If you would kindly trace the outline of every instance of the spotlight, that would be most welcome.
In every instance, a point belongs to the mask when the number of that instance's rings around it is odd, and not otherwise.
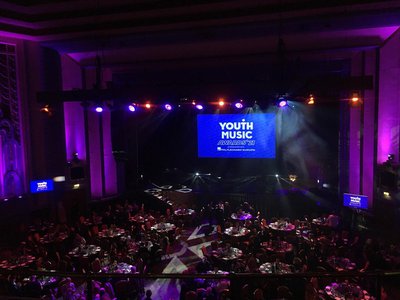
[[[310,95],[307,102],[308,105],[312,105],[316,103],[315,102],[314,98],[312,94],[310,94]]]
[[[281,109],[282,108],[286,106],[287,106],[287,100],[283,99],[279,99],[278,105]]]
[[[98,113],[102,113],[103,111],[103,107],[101,106],[96,106],[95,111]]]
[[[204,108],[203,105],[199,104],[195,105],[196,109],[201,110],[205,109]]]
[[[197,171],[195,174],[195,176],[199,176],[200,175]]]
[[[275,177],[278,178],[279,176],[279,174],[275,174]]]
[[[291,174],[290,176],[289,174],[289,179],[291,182],[295,182],[297,179],[297,175],[295,175]]]
[[[151,104],[150,103],[146,103],[145,106],[146,109],[151,109]]]
[[[350,99],[350,102],[354,105],[356,105],[360,103],[361,103],[360,93],[357,91],[354,92],[353,91]]]
[[[171,111],[172,110],[172,106],[169,104],[165,104],[164,108],[168,111]]]
[[[237,101],[234,105],[236,107],[234,108],[241,109],[243,108],[243,104],[241,99],[238,103]]]
[[[40,112],[47,114],[50,116],[52,116],[52,110],[48,104],[45,105],[45,106],[40,109]]]
[[[218,104],[221,108],[222,107],[225,105],[225,100],[222,98],[220,98]]]
[[[56,182],[65,182],[65,176],[57,176],[53,178],[53,181]]]
[[[134,104],[130,104],[128,107],[129,111],[131,112],[135,112],[136,110],[136,105]]]

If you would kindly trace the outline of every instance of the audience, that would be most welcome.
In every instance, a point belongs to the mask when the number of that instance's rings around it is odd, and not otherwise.
[[[192,217],[193,223],[176,216],[170,208],[165,212],[147,211],[144,206],[126,201],[122,204],[109,205],[103,210],[99,209],[90,211],[88,217],[82,216],[70,223],[53,224],[47,220],[35,220],[29,231],[26,226],[19,226],[18,245],[15,250],[5,249],[0,252],[1,259],[11,264],[17,262],[19,257],[35,257],[34,263],[26,262],[30,269],[90,273],[137,273],[144,274],[155,269],[161,261],[169,259],[173,248],[186,230],[197,227],[198,220],[207,220],[220,229],[209,246],[202,249],[204,256],[186,270],[186,274],[207,273],[223,273],[236,272],[259,273],[261,264],[270,264],[272,273],[287,272],[301,273],[311,271],[335,272],[337,267],[345,268],[352,262],[351,267],[362,272],[400,268],[400,245],[394,242],[387,243],[374,236],[343,228],[338,215],[330,214],[321,222],[315,222],[309,217],[294,220],[275,218],[268,220],[254,215],[255,211],[247,201],[234,210],[230,202],[212,203],[197,213],[203,217]],[[35,297],[49,299],[85,299],[87,291],[86,282],[69,278],[49,280],[33,276],[28,279],[16,277],[2,278],[10,295]],[[276,281],[270,279],[245,283],[241,290],[242,299],[301,299],[306,293],[305,289],[309,285],[308,293],[321,289],[325,283],[321,281],[311,283],[303,279],[299,285],[294,284],[295,280],[284,280]],[[142,279],[129,279],[113,280],[105,279],[92,282],[92,295],[98,300],[129,299],[152,299],[152,290],[146,289]],[[180,299],[200,299],[213,300],[230,298],[231,283],[228,279],[218,280],[202,280],[190,279],[181,281],[181,292]],[[250,214],[254,217],[243,221],[231,219],[231,211],[236,211],[238,215]],[[386,294],[395,294],[397,289],[389,285],[382,290],[382,299],[389,299]],[[231,227],[235,228],[233,236],[224,234],[224,229]],[[243,236],[239,235],[243,227],[248,229]],[[153,225],[161,223],[157,231]],[[294,230],[290,228],[290,224],[295,224]],[[273,228],[268,225],[272,223],[276,224]],[[176,225],[168,227],[169,222]]]

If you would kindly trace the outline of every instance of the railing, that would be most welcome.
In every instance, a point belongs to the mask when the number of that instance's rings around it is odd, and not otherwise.
[[[386,272],[382,271],[370,272],[316,272],[277,274],[249,273],[209,274],[178,274],[173,273],[165,274],[141,274],[89,273],[85,274],[81,273],[46,271],[16,270],[0,270],[0,276],[14,275],[22,278],[34,275],[39,276],[47,276],[61,278],[68,278],[87,282],[87,287],[91,287],[92,280],[119,279],[136,279],[143,280],[172,279],[182,279],[186,280],[198,278],[213,280],[229,279],[230,283],[230,295],[229,299],[241,299],[241,289],[244,284],[250,283],[255,281],[270,280],[277,282],[290,280],[303,279],[305,285],[311,278],[324,279],[332,279],[336,280],[343,279],[347,279],[351,280],[357,278],[358,281],[367,280],[374,283],[374,287],[370,294],[374,296],[376,300],[381,300],[381,288],[385,281],[394,279],[400,282],[400,271],[394,271]],[[7,297],[7,299],[31,299],[31,298],[0,294],[0,298]],[[93,299],[92,288],[86,288],[86,299]],[[169,300],[169,298],[164,298],[163,295],[157,295],[164,299]]]

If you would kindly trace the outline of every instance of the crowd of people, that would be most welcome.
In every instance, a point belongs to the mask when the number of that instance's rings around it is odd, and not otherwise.
[[[197,211],[181,207],[178,215],[172,206],[164,211],[149,211],[140,203],[124,201],[93,210],[70,223],[55,223],[50,220],[37,220],[28,226],[21,225],[17,236],[19,240],[16,247],[2,248],[0,269],[19,269],[46,270],[84,274],[111,273],[136,274],[156,273],[161,271],[158,267],[161,261],[169,259],[174,245],[180,242],[183,230],[189,231],[206,223],[211,229],[205,232],[211,242],[201,249],[202,255],[183,272],[189,274],[269,273],[276,274],[318,272],[322,273],[348,271],[366,272],[376,270],[400,270],[400,245],[395,242],[388,242],[378,237],[341,227],[340,217],[334,213],[317,216],[306,216],[292,220],[285,218],[273,218],[267,220],[246,201],[235,208],[228,202],[210,203]],[[145,281],[139,278],[116,278],[87,281],[78,277],[64,278],[36,276],[26,277],[13,274],[1,277],[1,295],[26,296],[47,299],[86,299],[89,290],[94,299],[104,300],[113,299],[165,299],[158,295],[152,295],[152,290],[146,290]],[[292,278],[260,278],[239,281],[241,299],[328,299],[332,295],[350,287],[356,299],[369,299],[361,297],[361,291],[369,291],[365,295],[378,295],[374,281],[368,278],[353,278],[336,283],[334,278],[320,278],[316,276]],[[180,281],[180,299],[229,299],[233,283],[228,279],[209,279],[193,278]],[[357,293],[355,286],[362,287]]]

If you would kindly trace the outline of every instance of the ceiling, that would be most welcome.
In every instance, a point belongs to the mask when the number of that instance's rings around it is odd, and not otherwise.
[[[381,46],[400,27],[400,1],[358,0],[349,1],[337,0],[324,1],[306,0],[128,0],[38,0],[28,0],[8,1],[0,0],[0,35],[32,40],[69,56],[84,67],[89,68],[96,66],[96,56],[100,57],[102,66],[112,70],[114,84],[117,79],[121,85],[134,82],[134,89],[148,95],[150,89],[163,90],[167,96],[178,90],[187,95],[199,92],[207,84],[208,91],[229,91],[239,95],[250,90],[263,92],[267,85],[272,89],[286,80],[288,84],[278,90],[307,90],[313,85],[320,85],[323,80],[308,82],[303,78],[307,72],[314,77],[345,73],[346,64],[335,62],[346,61],[356,53]],[[286,79],[276,80],[276,73],[283,78],[284,72],[290,73]],[[291,77],[294,68],[298,72]],[[326,68],[325,73],[321,72],[320,68]]]
[[[279,38],[283,39],[285,54],[311,58],[330,56],[340,58],[344,57],[353,51],[381,45],[400,25],[400,1],[376,1],[360,0],[349,1],[263,0],[202,0],[182,1],[141,0],[136,1],[124,0],[89,0],[85,1],[39,0],[20,0],[16,1],[0,1],[0,30],[3,35],[13,36],[38,41],[62,53],[67,53],[74,59],[84,65],[93,65],[96,54],[101,55],[104,64],[117,68],[128,69],[130,64],[157,62],[195,61],[212,58],[238,59],[237,57],[258,59],[258,55],[275,58]]]

